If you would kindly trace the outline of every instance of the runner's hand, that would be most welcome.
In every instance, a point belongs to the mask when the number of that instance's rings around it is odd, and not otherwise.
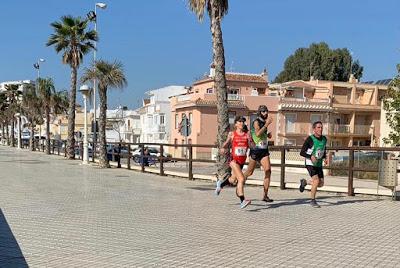
[[[270,140],[272,137],[272,133],[270,131],[267,136]]]
[[[316,157],[313,155],[311,157],[311,161],[314,163],[318,162],[317,161]]]

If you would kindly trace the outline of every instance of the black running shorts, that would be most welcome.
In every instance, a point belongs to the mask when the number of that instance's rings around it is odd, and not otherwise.
[[[264,149],[250,149],[250,157],[254,160],[259,162],[260,161],[265,157],[270,155],[268,148]]]
[[[312,177],[316,175],[318,175],[318,177],[323,179],[324,177],[323,171],[322,167],[318,167],[309,165],[306,165],[306,167],[309,173],[310,177]]]

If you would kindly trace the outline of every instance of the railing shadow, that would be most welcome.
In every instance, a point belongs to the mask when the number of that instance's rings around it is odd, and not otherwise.
[[[17,267],[19,268],[28,267],[28,265],[19,246],[3,213],[0,208],[0,267]]]

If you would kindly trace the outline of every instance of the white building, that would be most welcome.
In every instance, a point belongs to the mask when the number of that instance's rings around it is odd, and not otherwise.
[[[183,86],[168,86],[166,87],[146,92],[149,97],[143,100],[143,106],[139,110],[142,129],[140,141],[146,143],[169,143],[169,139],[171,131],[170,128],[171,112],[170,97],[173,96],[182,94],[187,92],[187,88]]]
[[[140,116],[137,110],[129,110],[125,107],[120,106],[116,109],[112,110],[107,110],[106,138],[108,142],[117,142],[121,140],[125,142],[130,142],[134,143],[139,142],[140,138],[141,129],[140,120]],[[101,110],[97,109],[96,115],[99,116]],[[93,112],[93,110],[90,111]]]

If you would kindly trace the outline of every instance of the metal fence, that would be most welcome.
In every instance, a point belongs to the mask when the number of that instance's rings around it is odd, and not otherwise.
[[[126,168],[131,169],[134,164],[138,166],[141,172],[146,172],[146,169],[151,166],[154,173],[154,168],[158,168],[158,174],[162,176],[166,175],[165,171],[166,163],[172,163],[178,167],[177,163],[185,163],[188,180],[194,180],[194,164],[199,163],[203,163],[214,164],[208,167],[208,175],[215,174],[215,166],[216,160],[208,159],[197,159],[193,157],[193,150],[199,148],[206,148],[211,151],[217,145],[193,144],[175,144],[141,143],[111,142],[107,144],[107,157],[109,161],[117,163],[117,167],[121,168],[123,163]],[[399,157],[400,148],[396,147],[327,147],[327,153],[328,165],[323,167],[332,175],[343,176],[347,177],[347,193],[350,197],[354,195],[354,178],[364,178],[377,179],[377,175],[379,171],[378,162],[383,159],[391,159]],[[304,159],[299,154],[301,146],[270,146],[271,158],[271,166],[280,168],[280,180],[279,185],[282,190],[286,188],[286,173],[288,168],[299,168],[304,169]],[[56,140],[51,140],[50,145],[50,153],[66,157],[67,156],[66,145],[66,141]],[[173,157],[164,153],[167,147],[176,149],[181,148],[186,148],[185,152],[182,157]],[[90,161],[95,162],[99,154],[99,148],[91,143],[89,143],[89,157]],[[46,140],[35,140],[33,147],[34,151],[46,151]],[[83,142],[77,142],[75,146],[75,155],[76,159],[83,159]],[[158,155],[144,155],[144,151],[145,147],[159,148]],[[29,144],[23,144],[23,148],[29,149]],[[147,158],[148,162],[143,160]],[[396,172],[400,172],[399,168]]]

